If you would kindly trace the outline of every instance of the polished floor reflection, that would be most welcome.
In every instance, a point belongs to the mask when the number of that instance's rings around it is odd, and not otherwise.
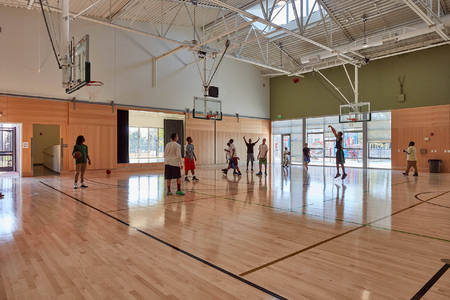
[[[308,173],[300,165],[286,169],[274,167],[266,178],[248,172],[239,177],[230,175],[226,177],[214,168],[201,168],[197,171],[200,182],[183,183],[186,196],[166,196],[162,172],[114,172],[110,175],[93,171],[87,173],[88,188],[73,190],[72,178],[68,176],[34,178],[0,177],[0,187],[5,196],[0,203],[0,299],[49,298],[98,299],[155,298],[188,299],[234,298],[345,299],[410,299],[443,265],[441,258],[450,258],[450,174],[423,174],[419,177],[404,177],[398,171],[351,169],[347,180],[334,179],[334,168],[312,166]],[[450,299],[450,271],[427,292],[424,299]]]

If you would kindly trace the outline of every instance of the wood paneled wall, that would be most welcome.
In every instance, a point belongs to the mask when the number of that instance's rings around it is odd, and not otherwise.
[[[241,164],[246,162],[246,148],[243,139],[243,135],[248,139],[256,140],[259,137],[267,139],[267,143],[270,145],[270,120],[255,119],[230,117],[223,117],[223,121],[216,121],[216,139],[214,139],[214,121],[206,120],[202,120],[190,118],[186,119],[186,136],[191,136],[194,140],[194,142],[199,164],[214,164],[214,140],[216,143],[216,162],[219,164],[225,163],[225,153],[224,149],[229,139],[233,139],[237,150],[238,155],[241,159]]]
[[[407,148],[409,142],[414,141],[416,145],[419,171],[428,172],[428,159],[442,159],[441,172],[450,172],[450,105],[440,105],[438,106],[433,106],[394,110],[392,112],[392,122],[391,126],[392,130],[392,169],[404,169],[406,166],[406,155],[401,151]],[[426,149],[426,154],[420,154],[420,149]]]
[[[63,162],[62,171],[74,171],[74,162],[71,156],[73,146],[78,135],[84,135],[89,149],[89,154],[92,160],[92,165],[89,169],[112,169],[130,167],[126,164],[117,165],[117,116],[116,109],[112,110],[112,106],[83,103],[72,103],[68,102],[8,96],[0,96],[0,122],[7,123],[22,123],[22,142],[29,142],[30,148],[22,148],[22,176],[32,176],[31,143],[33,132],[33,124],[60,125],[60,136],[67,146],[63,151]],[[246,150],[245,145],[242,139],[243,136],[254,139],[258,137],[266,137],[270,146],[270,121],[266,120],[229,117],[224,117],[223,121],[216,121],[216,145],[217,163],[225,163],[224,147],[230,138],[234,139],[240,159],[245,162]],[[186,137],[191,136],[194,140],[199,164],[214,164],[214,121],[194,119],[188,116],[185,123],[186,129]],[[124,106],[119,109],[129,109]]]

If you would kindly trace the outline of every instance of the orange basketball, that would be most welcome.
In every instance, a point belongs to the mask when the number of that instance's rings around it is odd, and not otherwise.
[[[81,152],[77,151],[73,153],[73,158],[75,159],[79,159],[81,156]]]
[[[107,175],[111,174],[111,170],[107,169],[106,172]]]

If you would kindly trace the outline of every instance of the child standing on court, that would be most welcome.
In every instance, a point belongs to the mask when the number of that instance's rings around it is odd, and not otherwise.
[[[258,160],[259,158],[259,172],[255,175],[261,176],[262,174],[262,166],[264,163],[265,169],[265,175],[267,175],[267,161],[268,147],[266,144],[266,138],[263,138],[262,143],[259,147]]]
[[[407,166],[406,171],[402,174],[406,176],[410,175],[409,174],[409,170],[411,169],[411,166],[414,170],[414,175],[412,176],[418,176],[417,165],[417,160],[416,153],[415,142],[414,141],[410,141],[408,148],[406,150],[402,150],[407,154]]]
[[[84,184],[84,176],[86,169],[86,163],[90,163],[88,164],[91,165],[91,161],[88,154],[88,149],[87,145],[84,144],[85,140],[84,136],[81,135],[76,138],[76,143],[73,149],[72,155],[75,160],[76,166],[76,170],[74,182],[74,189],[78,188],[77,181],[78,183],[78,178],[80,177],[81,184],[80,188],[87,188],[88,186]]]
[[[177,186],[177,190],[176,195],[184,195],[184,192],[181,191],[181,171],[182,165],[181,148],[181,144],[177,143],[178,139],[178,135],[176,133],[172,133],[171,137],[171,141],[165,146],[164,156],[165,166],[165,178],[167,182],[167,195],[172,195],[171,188],[171,180],[176,178]]]
[[[305,143],[305,145],[303,149],[303,155],[304,165],[306,169],[307,171],[308,169],[308,165],[310,161],[310,148],[308,147],[308,143]]]
[[[194,146],[192,143],[193,141],[191,137],[188,137],[187,140],[186,151],[185,149],[186,154],[184,159],[185,175],[185,182],[189,182],[188,174],[189,170],[191,171],[192,175],[192,181],[196,181],[200,180],[195,176],[195,161],[197,160],[196,156],[194,152]]]

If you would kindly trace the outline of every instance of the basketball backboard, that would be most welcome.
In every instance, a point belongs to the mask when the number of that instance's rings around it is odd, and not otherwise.
[[[357,103],[353,103],[342,105],[340,105],[340,109],[339,120],[340,123],[345,123],[362,122],[371,121],[371,117],[370,102],[361,102]]]
[[[90,72],[89,49],[89,35],[85,35],[80,41],[73,46],[70,55],[70,65],[63,73],[63,81],[66,86],[66,93],[70,94],[71,93],[90,83]]]
[[[195,118],[213,120],[222,120],[222,112],[221,101],[219,100],[207,97],[194,97],[193,113],[193,117]]]

